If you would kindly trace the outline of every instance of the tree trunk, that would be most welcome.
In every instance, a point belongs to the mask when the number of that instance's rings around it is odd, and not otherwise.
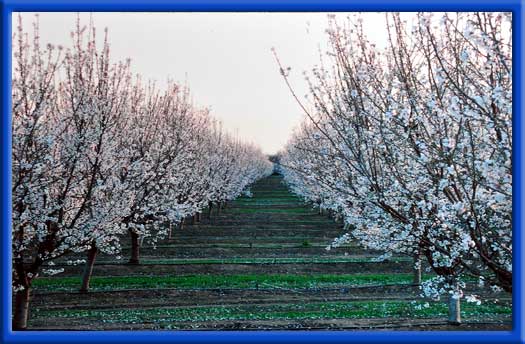
[[[211,219],[212,210],[213,206],[213,202],[209,201],[211,202],[208,202],[208,219]]]
[[[130,231],[131,243],[131,257],[129,261],[129,264],[140,264],[139,257],[139,252],[140,248],[139,241],[139,235],[132,231]]]
[[[202,213],[198,212],[196,214],[196,219],[197,223],[200,223],[201,219],[201,214]]]
[[[185,220],[186,219],[182,218],[179,224],[179,229],[182,230],[183,230],[184,226]]]
[[[30,287],[25,287],[24,290],[17,291],[15,297],[14,312],[14,316],[12,320],[12,331],[18,331],[27,329],[27,324],[29,312],[30,291]]]
[[[219,201],[217,205],[217,215],[220,215],[221,206],[221,202]]]
[[[420,285],[422,280],[421,260],[420,256],[417,253],[415,256],[414,254],[413,271],[413,284],[416,285]]]
[[[89,285],[92,274],[93,269],[96,258],[97,252],[98,251],[96,245],[92,245],[87,254],[87,259],[83,273],[81,287],[79,291],[82,293],[87,293],[89,289]]]
[[[172,239],[172,223],[170,220],[168,230],[168,239]]]
[[[448,323],[451,324],[456,325],[460,325],[461,323],[461,318],[460,309],[461,311],[460,304],[460,298],[454,298],[452,294],[449,298],[449,312]]]

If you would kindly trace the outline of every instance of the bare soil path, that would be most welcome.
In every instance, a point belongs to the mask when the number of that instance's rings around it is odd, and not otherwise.
[[[381,254],[364,249],[355,244],[328,251],[324,248],[335,238],[343,233],[341,224],[317,212],[288,191],[280,176],[269,176],[252,186],[253,197],[240,197],[218,213],[216,208],[209,220],[204,216],[200,223],[185,225],[183,229],[174,231],[172,238],[161,241],[156,248],[145,242],[141,250],[141,265],[126,265],[129,248],[125,237],[121,261],[109,256],[100,256],[95,266],[91,292],[83,295],[77,292],[82,266],[68,265],[67,258],[56,265],[65,269],[63,274],[38,280],[33,291],[32,309],[29,322],[31,329],[63,330],[68,329],[109,330],[128,329],[222,329],[226,330],[253,329],[309,329],[354,330],[358,329],[401,330],[492,330],[510,329],[510,295],[486,295],[487,302],[480,309],[468,304],[464,308],[465,324],[459,327],[446,325],[446,306],[440,302],[428,302],[419,298],[419,289],[411,284],[411,261],[403,257],[395,257],[389,261],[379,263],[375,258]],[[479,293],[474,285],[468,287]]]

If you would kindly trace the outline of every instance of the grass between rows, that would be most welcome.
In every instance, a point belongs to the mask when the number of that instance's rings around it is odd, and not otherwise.
[[[298,202],[303,202],[302,198],[299,197],[288,192],[278,191],[272,191],[256,190],[252,192],[252,197],[242,196],[237,198],[233,200],[233,202],[242,201],[260,200],[260,199],[264,200],[268,200],[270,201],[276,199],[287,199]]]
[[[231,215],[242,213],[242,214],[263,213],[290,214],[298,214],[317,215],[317,212],[315,210],[305,207],[283,208],[257,208],[241,207],[232,208],[228,209],[228,214],[233,214]],[[334,222],[327,218],[323,218],[324,221],[329,222]]]
[[[254,201],[275,202],[284,201],[299,204],[304,204],[304,201],[300,198],[291,194],[282,192],[278,192],[254,191],[252,197],[242,196],[231,201],[231,203],[246,202]]]
[[[262,194],[258,193],[252,197],[241,197],[236,199],[231,202],[236,203],[240,204],[241,203],[264,202],[270,203],[282,202],[284,201],[299,204],[304,204],[303,200],[297,197],[289,195],[281,194]]]
[[[324,248],[328,247],[328,243],[317,243],[309,241],[306,236],[302,242],[284,243],[252,243],[250,246],[250,243],[220,243],[210,244],[206,243],[190,244],[163,244],[155,246],[155,247],[148,245],[141,246],[141,249],[149,249],[153,250],[158,249],[193,248],[237,248],[270,249],[304,248],[307,247]],[[346,244],[339,246],[342,248],[350,248],[355,249],[360,247],[355,244]],[[123,246],[121,250],[130,250],[131,246]],[[245,237],[244,240],[253,240],[253,237]],[[271,239],[275,239],[275,237],[271,237]]]
[[[284,204],[296,205],[297,206],[301,205],[305,205],[304,201],[296,197],[281,196],[279,197],[271,198],[263,197],[259,197],[255,198],[255,197],[250,198],[246,197],[238,198],[232,201],[231,204],[235,204],[242,205],[246,204],[249,205],[255,203],[262,203],[271,205],[275,205],[283,203]]]
[[[312,319],[355,319],[378,318],[433,318],[446,316],[448,310],[446,304],[442,302],[432,302],[428,303],[404,301],[357,301],[355,302],[336,302],[264,305],[221,306],[185,308],[164,308],[121,310],[37,310],[33,313],[36,318],[43,317],[54,317],[73,318],[77,317],[93,319],[107,323],[142,323],[146,321],[167,325],[171,322],[182,321],[197,322],[202,321],[240,320]],[[461,312],[464,318],[475,316],[508,315],[512,313],[511,306],[489,302],[479,305],[464,303]]]
[[[286,187],[282,187],[268,186],[270,187],[252,188],[251,187],[251,191],[253,195],[261,194],[266,195],[281,195],[290,197],[294,197],[295,195],[289,191]]]
[[[244,289],[259,288],[287,288],[292,289],[338,287],[346,287],[367,285],[396,284],[410,284],[412,280],[412,274],[345,274],[341,275],[325,274],[297,275],[262,274],[254,274],[223,276],[209,275],[167,276],[121,276],[103,277],[93,276],[90,283],[91,289],[96,291],[104,290],[164,288],[196,289],[213,288],[229,289],[238,288]],[[80,277],[43,277],[35,280],[32,287],[39,291],[76,291],[80,285]],[[431,276],[424,276],[425,280]]]
[[[200,258],[146,259],[141,259],[141,265],[181,265],[196,264],[200,265],[215,264],[243,264],[247,265],[256,264],[322,264],[345,263],[378,263],[377,259],[373,257],[343,257],[296,257],[290,258],[286,257],[266,258],[228,258],[224,259],[216,258]],[[113,260],[104,260],[100,259],[96,261],[96,265],[121,265],[126,264],[125,261]],[[387,261],[395,263],[406,262],[411,262],[413,259],[406,257],[393,257]],[[60,266],[64,264],[56,264],[56,266]]]
[[[285,216],[277,219],[273,218],[262,224],[258,221],[257,225],[262,225],[266,226],[271,225],[286,225],[288,230],[299,229],[303,228],[294,228],[295,225],[301,226],[302,225],[313,225],[311,226],[329,225],[330,227],[335,229],[334,225],[335,226],[340,224],[328,218],[310,216],[309,215],[310,219],[291,219]],[[229,216],[234,214],[230,213],[221,218],[219,223],[204,224],[204,226],[218,227],[221,228],[230,227],[232,223],[241,227],[244,225],[249,225],[251,221],[252,223],[255,222],[254,219],[245,219],[239,220],[239,218],[235,216]],[[253,214],[265,214],[267,213],[258,211],[253,211]]]
[[[297,207],[306,206],[306,203],[300,200],[295,199],[286,197],[276,198],[265,198],[260,197],[252,199],[238,199],[230,203],[235,206],[243,207],[247,207],[260,205],[269,206],[284,206]],[[225,208],[228,209],[229,207]]]
[[[205,238],[207,242],[212,242],[216,241],[223,242],[227,241],[227,244],[238,244],[242,245],[242,241],[249,241],[260,240],[271,241],[266,243],[279,245],[281,241],[282,242],[289,243],[293,241],[312,241],[320,238],[319,237],[305,236],[303,232],[299,235],[279,236],[270,236],[266,237],[262,236],[257,236],[257,233],[252,233],[251,237],[243,233],[245,235],[233,236],[210,236]],[[201,237],[189,236],[187,235],[183,236],[182,235],[168,239],[170,243],[171,242],[180,242],[187,243],[191,239],[202,239]],[[326,242],[325,246],[332,242],[334,238],[328,237],[330,238],[321,238]],[[351,243],[346,246],[359,247],[358,243]],[[206,245],[206,241],[202,244]],[[221,230],[218,227],[217,230]],[[323,228],[319,228],[320,231]],[[215,243],[210,245],[216,245]]]

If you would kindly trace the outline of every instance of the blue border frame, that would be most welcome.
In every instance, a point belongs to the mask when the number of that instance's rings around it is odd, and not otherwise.
[[[0,0],[1,19],[0,28],[1,65],[0,75],[1,117],[0,151],[1,191],[0,207],[2,260],[0,267],[2,302],[0,329],[1,333],[0,343],[67,343],[73,341],[79,344],[92,342],[133,343],[149,342],[154,343],[186,342],[190,343],[213,342],[223,343],[264,342],[312,343],[320,342],[341,343],[378,343],[382,342],[403,343],[495,343],[510,344],[525,343],[524,318],[525,303],[523,295],[525,282],[523,271],[525,238],[522,231],[524,207],[522,203],[524,188],[521,177],[523,166],[522,154],[524,146],[523,101],[525,93],[522,87],[524,78],[523,65],[524,48],[522,35],[524,14],[523,0],[394,0],[234,0],[90,0]],[[277,331],[232,332],[137,331],[83,332],[59,331],[47,332],[41,331],[11,332],[11,186],[11,96],[10,86],[11,76],[11,13],[18,11],[53,12],[78,11],[167,12],[253,12],[257,11],[274,12],[307,12],[324,11],[328,12],[361,11],[507,11],[513,12],[513,131],[514,135],[513,146],[513,244],[514,248],[513,265],[513,331],[403,332],[339,331],[335,332]]]

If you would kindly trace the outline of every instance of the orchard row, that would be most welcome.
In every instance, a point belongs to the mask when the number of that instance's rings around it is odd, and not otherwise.
[[[383,48],[369,42],[358,16],[343,24],[332,20],[329,28],[330,46],[322,65],[307,76],[310,87],[307,103],[300,101],[308,118],[295,133],[280,159],[285,179],[298,195],[343,219],[348,233],[334,241],[333,247],[356,239],[365,247],[386,252],[386,256],[404,254],[414,258],[414,268],[419,271],[423,258],[438,277],[422,284],[422,291],[432,298],[449,295],[451,321],[459,320],[459,300],[464,297],[469,301],[482,302],[477,295],[463,295],[464,279],[474,277],[488,288],[512,291],[512,86],[511,14],[507,13],[485,13],[417,14],[412,24],[400,14],[385,15],[385,34],[388,38]],[[288,83],[288,71],[281,66],[281,72]]]
[[[37,23],[31,36],[23,32],[21,21],[13,37],[12,117],[13,121],[12,172],[13,229],[12,235],[14,308],[13,329],[26,328],[31,282],[42,273],[59,273],[60,270],[42,269],[43,265],[68,254],[87,252],[87,262],[83,288],[87,288],[96,253],[117,254],[123,234],[128,234],[132,241],[131,263],[138,263],[139,238],[148,238],[154,242],[167,234],[167,229],[183,220],[239,196],[254,181],[272,172],[272,165],[257,147],[243,142],[225,132],[219,123],[211,117],[208,110],[194,106],[188,88],[172,82],[164,89],[157,88],[154,82],[145,82],[131,72],[130,61],[111,61],[107,31],[102,46],[98,48],[95,26],[84,28],[78,23],[72,35],[72,47],[68,49],[53,45],[41,46]]]

